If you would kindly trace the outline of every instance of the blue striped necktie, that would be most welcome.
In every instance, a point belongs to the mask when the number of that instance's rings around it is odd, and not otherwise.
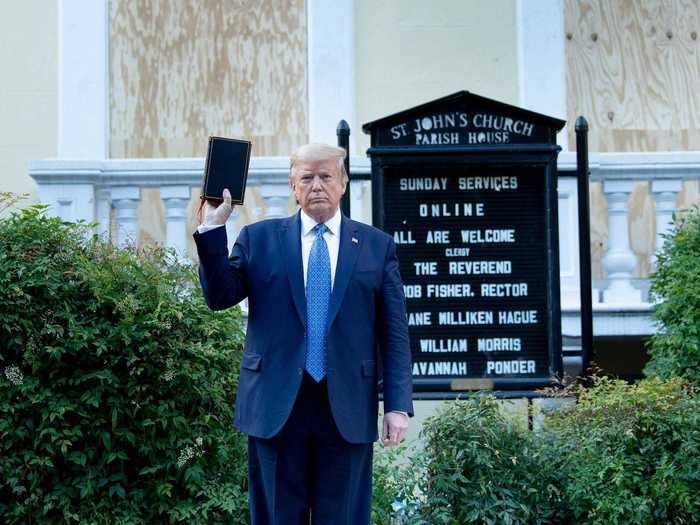
[[[306,293],[307,299],[307,351],[305,368],[315,381],[320,382],[326,374],[326,334],[330,299],[331,289],[331,280],[330,259],[327,245],[323,235],[328,229],[325,224],[317,224],[314,228],[315,237],[308,260]]]

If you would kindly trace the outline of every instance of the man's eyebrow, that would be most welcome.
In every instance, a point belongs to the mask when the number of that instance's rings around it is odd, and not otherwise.
[[[314,175],[316,174],[321,175],[332,174],[332,170],[327,170],[322,169],[318,170],[300,170],[300,174],[303,175]]]

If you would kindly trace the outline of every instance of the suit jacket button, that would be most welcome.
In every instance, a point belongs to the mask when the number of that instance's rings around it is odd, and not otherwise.
[[[303,371],[301,368],[298,368],[298,375],[302,375]]]

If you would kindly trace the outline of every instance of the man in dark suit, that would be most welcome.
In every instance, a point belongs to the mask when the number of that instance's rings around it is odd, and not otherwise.
[[[249,436],[249,497],[253,525],[298,525],[312,523],[316,525],[355,525],[370,524],[372,443],[377,439],[378,383],[381,369],[384,399],[383,440],[388,447],[400,443],[408,426],[408,417],[413,415],[411,366],[404,295],[393,238],[377,229],[344,217],[338,207],[348,181],[343,165],[344,149],[312,143],[298,149],[291,157],[290,184],[301,210],[290,218],[266,220],[244,227],[228,257],[225,223],[231,212],[231,196],[225,189],[221,206],[205,205],[203,223],[194,235],[200,260],[200,280],[207,302],[212,309],[225,309],[248,297],[249,317],[235,410],[235,426]]]

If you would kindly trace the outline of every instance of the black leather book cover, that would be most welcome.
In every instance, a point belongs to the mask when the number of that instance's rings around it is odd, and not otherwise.
[[[205,164],[204,179],[201,198],[218,203],[223,202],[222,193],[224,188],[228,188],[231,194],[233,204],[243,204],[251,151],[251,141],[211,136],[209,140],[208,151]]]

